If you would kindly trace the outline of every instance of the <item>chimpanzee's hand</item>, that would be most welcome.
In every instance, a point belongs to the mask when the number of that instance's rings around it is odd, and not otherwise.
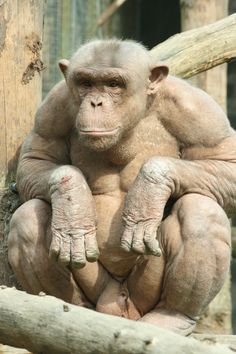
[[[129,191],[127,195],[123,214],[124,228],[124,232],[121,238],[121,247],[128,252],[133,251],[140,254],[150,254],[160,256],[161,252],[157,238],[157,230],[161,222],[165,206],[167,201],[170,196],[171,192],[168,182],[168,170],[164,170],[157,164],[156,164],[152,160],[144,165]]]
[[[90,190],[82,174],[74,173],[76,169],[71,166],[68,171],[63,170],[52,179],[51,187],[52,219],[51,229],[52,231],[52,240],[50,248],[50,256],[56,258],[60,263],[74,267],[81,268],[86,264],[86,260],[92,262],[98,259],[99,253],[96,238],[96,217],[95,204]]]

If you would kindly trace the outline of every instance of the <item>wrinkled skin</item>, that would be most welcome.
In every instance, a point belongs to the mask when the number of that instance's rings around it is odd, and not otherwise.
[[[130,41],[95,41],[87,44],[80,48],[70,61],[61,60],[59,66],[66,79],[53,88],[37,112],[34,127],[23,145],[17,173],[17,186],[24,204],[13,214],[9,239],[9,260],[21,284],[27,291],[36,294],[42,291],[78,305],[95,309],[101,312],[152,323],[188,335],[193,329],[197,319],[221,288],[229,268],[230,256],[230,228],[228,217],[235,211],[236,203],[235,165],[236,151],[235,134],[222,110],[207,94],[181,80],[168,75],[168,69],[164,64],[152,65],[146,50],[138,44]]]

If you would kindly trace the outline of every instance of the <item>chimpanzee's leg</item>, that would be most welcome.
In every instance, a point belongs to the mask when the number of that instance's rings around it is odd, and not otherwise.
[[[41,290],[50,295],[53,295],[68,302],[82,306],[91,307],[93,306],[87,299],[82,291],[78,286],[73,278],[72,274],[67,267],[63,267],[53,260],[49,258],[49,249],[51,238],[50,226],[51,218],[51,209],[50,205],[43,201],[37,199],[33,199],[23,204],[14,214],[11,221],[8,247],[9,261],[16,275],[18,280],[25,290],[37,295]]]
[[[170,215],[163,221],[159,231],[159,239],[163,255],[159,258],[151,256],[147,263],[143,262],[130,276],[128,281],[131,300],[142,313],[147,313],[140,320],[165,327],[186,335],[191,332],[199,315],[203,312],[222,287],[230,266],[230,226],[229,221],[224,211],[216,202],[209,198],[198,194],[188,194],[179,199],[173,207]],[[165,263],[163,283],[159,274],[163,269],[163,262]],[[152,290],[156,296],[156,302],[151,294]]]

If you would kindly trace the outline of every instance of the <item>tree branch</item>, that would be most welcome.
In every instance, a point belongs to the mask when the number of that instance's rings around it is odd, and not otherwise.
[[[150,52],[151,56],[154,61],[163,61],[169,65],[172,74],[183,78],[187,78],[214,67],[225,62],[229,62],[236,57],[236,14],[232,15],[214,23],[203,27],[188,31],[175,35],[164,42],[154,47]]]
[[[197,354],[229,354],[233,352],[227,348],[217,344],[209,346],[201,343],[192,338],[186,338],[154,326],[117,317],[103,314],[66,303],[60,300],[50,296],[40,296],[30,295],[12,288],[2,288],[0,291],[0,342],[9,345],[23,347],[33,352],[42,353],[59,354],[76,353],[85,354],[94,353],[101,354],[105,353],[124,354],[147,354],[145,353],[172,354],[188,353]]]
[[[107,22],[110,17],[123,5],[126,0],[115,0],[112,4],[105,9],[99,17],[97,21],[97,26],[101,26],[106,22]]]

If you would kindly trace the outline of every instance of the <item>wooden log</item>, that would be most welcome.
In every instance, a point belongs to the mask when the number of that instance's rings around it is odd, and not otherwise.
[[[0,344],[0,354],[30,354],[29,352],[24,349],[14,348],[9,346],[3,345]]]
[[[133,321],[122,318],[99,313],[83,308],[66,303],[53,297],[44,295],[40,296],[30,295],[20,291],[10,288],[0,289],[0,307],[1,311],[0,332],[0,341],[4,344],[25,348],[33,352],[41,353],[60,354],[74,353],[87,354],[102,354],[106,353],[121,354],[144,354],[148,353],[169,354],[182,354],[187,353],[198,354],[229,354],[233,352],[225,346],[217,344],[208,346],[192,338],[183,337],[152,325]]]
[[[200,341],[207,344],[213,344],[217,343],[225,345],[230,349],[236,352],[236,335],[228,335],[206,334],[202,333],[204,334],[193,334],[192,336],[199,341]]]
[[[173,36],[164,42],[154,47],[150,52],[151,55],[154,61],[163,61],[169,65],[172,74],[183,78],[191,77],[199,73],[207,70],[225,62],[228,62],[236,57],[236,13],[224,19],[203,27],[187,31]]]

